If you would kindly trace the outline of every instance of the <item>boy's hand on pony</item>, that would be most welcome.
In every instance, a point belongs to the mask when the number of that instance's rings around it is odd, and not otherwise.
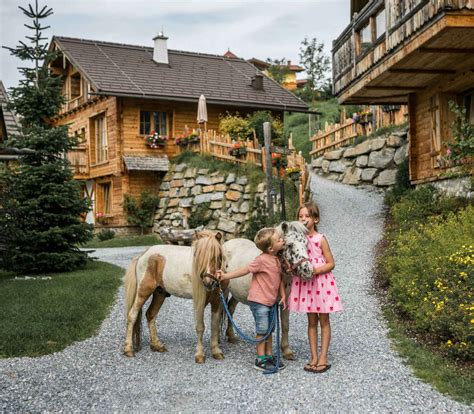
[[[221,280],[225,280],[225,273],[221,270],[220,269],[216,271],[216,275],[214,275],[218,278],[217,279],[221,281]]]
[[[281,306],[283,310],[286,310],[287,306],[286,296],[285,296],[281,297],[281,298],[279,302],[280,307]]]

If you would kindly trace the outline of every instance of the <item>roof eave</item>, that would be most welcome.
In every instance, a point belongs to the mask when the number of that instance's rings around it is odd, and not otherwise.
[[[206,97],[206,102],[210,104],[226,106],[233,106],[257,108],[278,110],[296,112],[305,112],[309,111],[308,106],[300,106],[276,104],[269,104],[261,102],[238,101],[217,99],[217,98]],[[197,103],[199,98],[192,96],[180,96],[158,95],[150,95],[127,93],[116,91],[110,91],[102,90],[93,94],[95,95],[108,96],[112,96],[128,98],[156,99],[169,101],[173,101]]]

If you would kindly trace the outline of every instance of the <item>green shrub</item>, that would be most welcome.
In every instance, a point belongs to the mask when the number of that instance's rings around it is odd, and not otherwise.
[[[97,233],[97,237],[100,241],[104,241],[112,239],[115,237],[115,232],[109,229],[104,229]]]
[[[139,226],[141,230],[141,235],[144,235],[144,229],[151,226],[152,224],[154,214],[159,201],[159,197],[145,190],[141,193],[140,200],[137,200],[128,194],[124,194],[124,202],[123,204],[124,210],[127,216],[127,220],[129,224]]]
[[[387,191],[385,195],[385,202],[388,206],[392,206],[395,202],[399,201],[402,196],[406,194],[411,187],[409,175],[409,163],[407,158],[397,167],[396,180],[394,185],[391,190]]]
[[[429,217],[434,216],[446,217],[450,212],[459,210],[472,202],[467,199],[452,197],[440,196],[433,186],[423,186],[411,191],[407,192],[405,196],[401,197],[400,201],[391,208],[391,215],[395,225],[402,230],[406,230],[419,223],[425,222]]]
[[[220,116],[219,128],[220,132],[224,134],[228,134],[232,139],[239,140],[237,139],[245,140],[252,136],[252,128],[250,127],[248,119],[242,118],[237,112],[234,116],[228,112],[224,115]]]
[[[188,220],[188,224],[190,228],[195,228],[201,226],[206,226],[212,218],[212,211],[210,208],[210,203],[202,203],[197,205],[195,211],[193,211]]]
[[[282,146],[285,144],[284,133],[284,128],[283,124],[280,119],[276,117],[274,119],[270,112],[266,111],[258,111],[248,116],[249,125],[251,129],[255,130],[256,136],[260,144],[264,146],[264,138],[263,125],[266,121],[271,123],[271,132],[272,144]]]
[[[429,206],[424,209],[423,214],[418,214],[413,208],[409,211],[421,219],[418,224],[403,228],[398,227],[390,233],[388,246],[381,260],[383,273],[389,284],[389,296],[396,306],[413,324],[413,330],[427,334],[434,339],[442,350],[447,351],[451,356],[466,360],[474,358],[474,348],[472,339],[472,328],[474,320],[474,307],[472,303],[473,289],[474,241],[474,207],[469,205],[460,211],[447,213],[448,207],[457,210],[457,204],[450,201],[439,201],[435,204],[439,210],[443,209],[444,214],[428,218]],[[420,202],[433,202],[433,189],[427,188],[411,192],[416,194],[409,199]],[[399,223],[406,224],[407,220],[399,215]],[[400,211],[395,205],[392,210]],[[406,205],[402,210],[408,212]]]

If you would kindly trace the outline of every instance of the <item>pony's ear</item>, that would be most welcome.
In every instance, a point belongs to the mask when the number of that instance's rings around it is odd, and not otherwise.
[[[288,231],[288,222],[284,221],[280,224],[281,228],[284,234],[286,234]]]
[[[195,232],[193,235],[192,239],[194,240],[192,241],[196,241],[200,239],[201,237],[202,239],[202,233],[200,232]]]
[[[220,232],[217,232],[215,236],[218,241],[220,242],[223,236],[222,235]]]

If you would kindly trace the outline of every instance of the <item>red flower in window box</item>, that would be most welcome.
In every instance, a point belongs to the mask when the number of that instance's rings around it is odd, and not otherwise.
[[[160,147],[165,146],[168,141],[168,137],[163,135],[159,135],[156,131],[151,131],[150,135],[145,136],[146,144],[151,148],[156,148]]]

